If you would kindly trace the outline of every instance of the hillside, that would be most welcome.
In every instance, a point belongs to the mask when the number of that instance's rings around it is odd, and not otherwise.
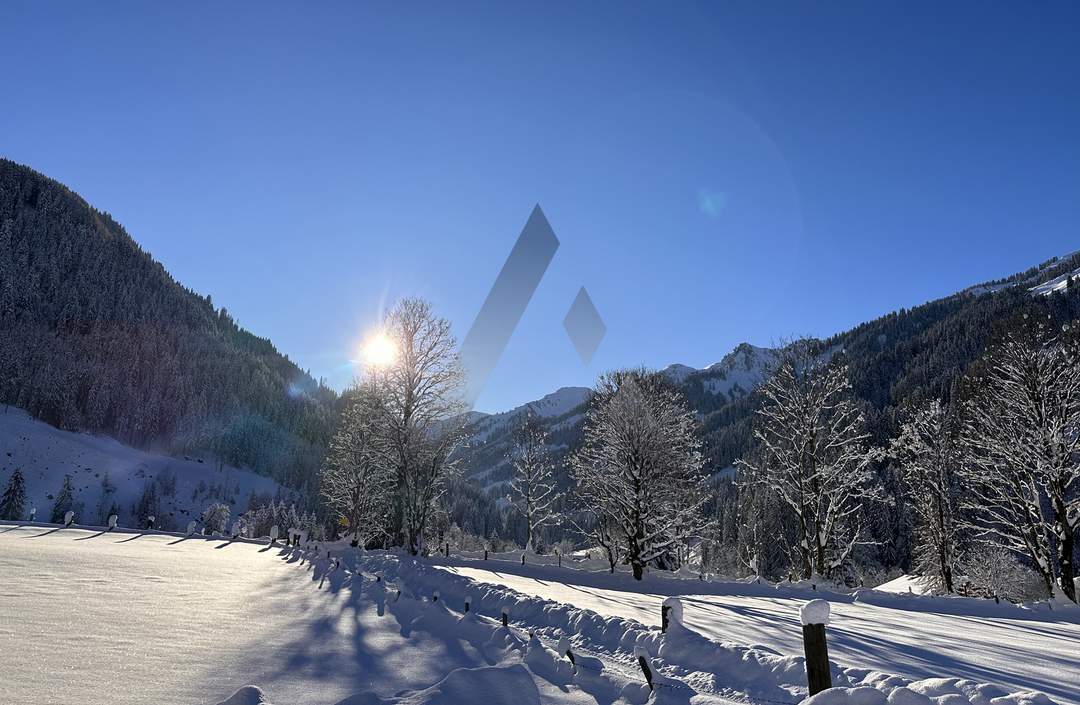
[[[66,475],[71,477],[76,523],[104,526],[110,513],[116,512],[121,526],[138,526],[136,507],[149,487],[155,500],[146,511],[157,516],[156,526],[166,529],[184,528],[190,520],[198,520],[207,505],[216,502],[229,504],[235,516],[248,509],[248,497],[273,498],[282,493],[280,486],[269,478],[198,455],[174,457],[138,450],[108,437],[60,430],[9,406],[0,406],[0,486],[5,486],[16,467],[22,472],[26,485],[26,514],[35,507],[37,520],[46,521]]]
[[[1080,254],[1072,253],[998,280],[963,289],[956,294],[911,308],[903,308],[818,342],[821,350],[841,357],[849,364],[855,394],[863,405],[873,437],[879,441],[896,432],[899,415],[906,404],[929,397],[950,399],[963,375],[985,350],[988,343],[1023,315],[1047,317],[1057,325],[1080,318]],[[726,470],[750,448],[755,399],[751,393],[775,357],[775,351],[742,343],[717,363],[702,369],[673,364],[664,371],[680,387],[694,410],[700,415],[708,460],[707,471],[719,481],[731,477]],[[512,420],[530,406],[526,404],[502,417],[494,431],[489,417],[473,424],[474,441],[465,459],[466,475],[494,494],[504,494],[509,471],[504,459],[512,444]],[[579,443],[584,410],[583,406],[545,419],[551,430],[549,440],[557,462]],[[909,530],[904,517],[893,509],[878,516],[881,539]],[[888,550],[896,553],[890,564],[904,564],[906,547],[904,541],[887,541]],[[559,463],[562,483],[568,484],[564,463]],[[465,522],[476,520],[459,514],[454,517]],[[717,511],[723,512],[723,498]]]
[[[211,451],[228,463],[248,467],[294,488],[310,486],[335,416],[336,394],[320,385],[265,340],[239,327],[225,309],[179,284],[106,213],[97,210],[65,186],[13,161],[0,160],[0,289],[0,401],[26,410],[34,417],[65,430],[106,434],[130,445],[178,452]]]

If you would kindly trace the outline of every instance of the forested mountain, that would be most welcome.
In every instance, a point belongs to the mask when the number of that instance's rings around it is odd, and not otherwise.
[[[1026,316],[1048,318],[1056,327],[1080,317],[1080,253],[1073,253],[999,280],[964,289],[957,294],[910,308],[903,308],[816,343],[821,354],[841,356],[849,366],[853,388],[875,442],[881,443],[896,433],[902,411],[909,404],[931,398],[949,401],[962,377],[993,340]],[[753,418],[758,399],[751,393],[774,358],[774,351],[743,343],[716,364],[701,370],[674,364],[664,371],[681,389],[701,419],[707,459],[706,471],[720,483],[730,482],[730,467],[750,450]],[[512,418],[501,418],[498,434],[487,433],[484,418],[475,427],[474,441],[464,461],[469,473],[496,494],[503,494],[508,471],[490,472],[510,448],[509,434],[514,425]],[[552,431],[549,437],[555,459],[561,461],[580,442],[583,407],[545,419]],[[880,535],[892,536],[907,519],[894,510],[878,514]],[[887,550],[897,553],[886,561],[891,565],[903,564],[906,546],[889,540]],[[569,484],[564,465],[557,462],[563,485]],[[517,410],[519,417],[530,405],[524,405]],[[725,502],[723,490],[717,502]]]
[[[267,341],[239,327],[226,310],[179,284],[106,213],[97,210],[65,186],[13,161],[0,160],[0,355],[0,402],[12,404],[59,428],[106,434],[136,446],[178,451],[211,450],[227,463],[250,468],[301,491],[312,485],[337,413],[337,395],[311,378]]]

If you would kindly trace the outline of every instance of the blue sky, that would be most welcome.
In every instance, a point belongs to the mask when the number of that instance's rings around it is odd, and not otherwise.
[[[357,345],[384,305],[403,295],[424,295],[463,337],[534,204],[540,202],[562,244],[477,407],[498,411],[566,385],[588,385],[605,369],[625,365],[711,364],[742,340],[761,345],[794,334],[828,335],[901,306],[911,306],[1080,247],[1080,5],[1063,3],[645,3],[7,3],[0,7],[0,57],[6,69],[0,115],[0,153],[63,181],[116,219],[182,282],[227,307],[239,321],[335,387],[348,383]],[[584,284],[608,326],[607,336],[587,368],[562,330],[562,317]]]

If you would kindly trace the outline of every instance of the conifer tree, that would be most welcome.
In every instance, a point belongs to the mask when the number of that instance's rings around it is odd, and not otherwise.
[[[16,468],[13,473],[5,490],[0,500],[0,519],[13,520],[21,520],[24,512],[26,497],[24,479],[20,469]]]
[[[50,523],[59,524],[63,523],[65,514],[70,510],[74,510],[74,491],[71,474],[65,474],[63,483],[54,503],[50,517]]]

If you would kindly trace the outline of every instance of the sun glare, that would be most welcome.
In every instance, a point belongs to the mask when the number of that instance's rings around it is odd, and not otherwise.
[[[378,332],[370,337],[363,346],[362,351],[364,361],[368,364],[375,367],[384,367],[393,363],[396,357],[397,350],[393,341],[384,333]]]

